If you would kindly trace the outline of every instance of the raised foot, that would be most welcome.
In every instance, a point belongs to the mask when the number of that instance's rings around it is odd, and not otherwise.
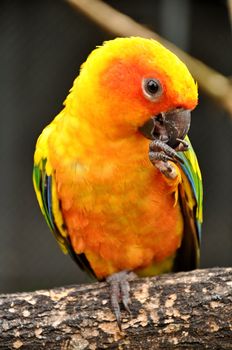
[[[130,295],[130,290],[129,281],[130,281],[136,277],[136,275],[132,272],[126,271],[126,270],[114,274],[106,278],[107,283],[109,284],[110,290],[110,296],[112,311],[114,312],[117,322],[119,328],[121,331],[121,318],[120,303],[121,301],[126,311],[130,314],[132,314],[131,313],[129,306],[130,302],[131,304]]]
[[[180,139],[176,139],[180,142],[176,149],[171,148],[169,145],[162,141],[158,139],[154,139],[150,144],[149,149],[149,158],[152,164],[164,174],[167,178],[174,179],[177,175],[175,169],[175,167],[169,162],[171,161],[175,163],[177,162],[182,163],[184,163],[183,162],[182,158],[178,155],[177,151],[180,152],[186,151],[188,148],[188,143],[185,141]]]

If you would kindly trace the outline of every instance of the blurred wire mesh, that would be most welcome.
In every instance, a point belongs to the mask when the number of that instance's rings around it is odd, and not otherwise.
[[[109,38],[107,34],[83,17],[75,12],[63,1],[51,0],[47,1],[1,0],[0,5],[0,101],[1,108],[0,131],[0,162],[1,166],[0,197],[0,292],[30,290],[87,281],[86,275],[82,273],[69,257],[63,255],[50,232],[39,210],[32,186],[31,177],[34,147],[37,138],[44,126],[48,124],[59,111],[75,76],[78,74],[79,67],[93,48]],[[190,135],[199,159],[204,179],[204,219],[202,249],[202,267],[232,265],[232,124],[226,113],[204,96],[200,92],[199,106],[193,114]],[[118,1],[106,1],[116,8],[156,31],[225,75],[231,75],[232,59],[230,25],[225,1],[176,0]]]

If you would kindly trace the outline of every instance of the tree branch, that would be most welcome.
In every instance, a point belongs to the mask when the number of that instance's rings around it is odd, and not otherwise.
[[[230,20],[231,26],[232,29],[232,0],[227,0],[228,12]]]
[[[81,12],[91,20],[108,32],[112,35],[117,36],[138,36],[155,39],[162,43],[184,61],[197,81],[201,89],[212,99],[217,102],[229,113],[232,119],[232,84],[230,79],[224,76],[215,70],[209,67],[198,59],[194,58],[173,44],[159,36],[154,32],[141,25],[128,16],[125,15],[114,9],[107,4],[99,0],[65,0],[77,10]]]
[[[123,311],[122,333],[118,328],[114,316],[110,310],[107,283],[100,283],[24,293],[9,294],[0,296],[0,349],[107,349],[165,349],[169,348],[186,349],[231,349],[232,329],[232,283],[231,278],[232,268],[216,268],[205,270],[197,270],[186,273],[170,274],[144,279],[137,279],[131,282],[132,316]]]

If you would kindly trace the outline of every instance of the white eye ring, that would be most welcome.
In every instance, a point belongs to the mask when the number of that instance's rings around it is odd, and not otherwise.
[[[163,90],[161,84],[159,80],[154,78],[144,78],[142,82],[142,87],[143,93],[146,98],[151,101],[156,101],[162,94]]]

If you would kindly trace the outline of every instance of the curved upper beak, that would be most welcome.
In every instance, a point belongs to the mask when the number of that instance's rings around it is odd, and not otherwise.
[[[188,110],[181,108],[178,108],[165,112],[160,113],[159,115],[153,116],[143,125],[138,130],[146,137],[152,140],[155,139],[159,139],[164,142],[168,144],[170,147],[175,148],[179,145],[180,141],[178,139],[183,140],[187,133],[190,127],[191,119],[191,114],[190,110]]]

